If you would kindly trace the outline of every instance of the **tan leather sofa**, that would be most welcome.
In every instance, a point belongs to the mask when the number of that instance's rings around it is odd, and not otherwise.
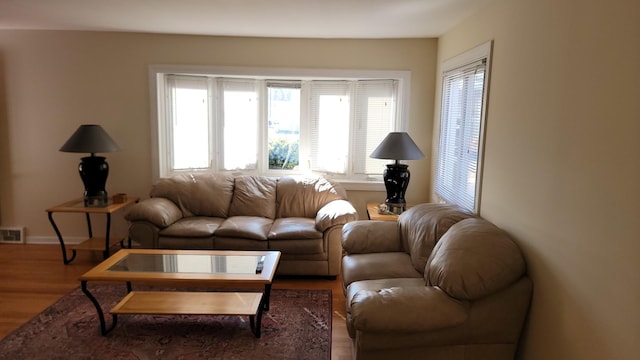
[[[526,274],[525,262],[519,248],[506,233],[487,221],[467,213],[454,206],[434,204],[422,204],[409,209],[398,217],[398,221],[355,221],[343,226],[343,245],[344,251],[342,275],[346,301],[347,327],[354,344],[354,358],[359,359],[485,359],[490,360],[513,359],[529,306],[532,292],[532,283]]]
[[[254,250],[278,250],[283,252],[277,274],[337,276],[340,272],[342,228],[344,224],[357,219],[357,212],[347,199],[346,193],[342,187],[323,178],[243,176],[238,177],[207,173],[181,175],[161,180],[151,188],[150,197],[130,207],[124,217],[130,222],[129,233],[132,241],[145,248],[197,249]]]

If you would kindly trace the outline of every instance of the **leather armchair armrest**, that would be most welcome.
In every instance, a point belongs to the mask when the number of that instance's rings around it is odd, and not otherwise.
[[[183,217],[183,214],[176,204],[165,198],[156,198],[146,199],[130,206],[125,216],[125,219],[131,222],[138,221],[147,221],[155,225],[160,228],[164,228],[172,224]]]
[[[343,225],[356,220],[358,217],[357,212],[351,203],[345,200],[333,200],[322,207],[318,212],[315,219],[317,229],[322,232],[335,225]]]
[[[468,318],[469,304],[452,298],[438,288],[425,286],[426,287],[398,287],[383,289],[378,291],[368,290],[360,290],[353,297],[350,304],[350,312],[354,327],[359,331],[384,332],[415,332],[432,331],[455,326],[462,324]]]
[[[343,228],[342,244],[344,251],[350,254],[374,253],[383,252],[394,252],[403,251],[400,236],[399,228],[397,222],[389,221],[363,220],[348,223]]]

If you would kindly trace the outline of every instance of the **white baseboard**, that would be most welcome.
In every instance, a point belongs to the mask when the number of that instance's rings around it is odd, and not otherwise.
[[[59,245],[59,241],[57,237],[53,236],[27,236],[25,240],[26,240],[25,244],[34,244],[55,245]],[[86,240],[86,237],[64,237],[65,245],[76,245]],[[140,244],[136,242],[132,242],[132,247],[140,247]]]
[[[28,236],[24,239],[26,244],[59,244],[59,239],[55,236]],[[87,238],[85,237],[75,237],[65,236],[64,239],[65,244],[70,245],[74,245],[79,244]]]

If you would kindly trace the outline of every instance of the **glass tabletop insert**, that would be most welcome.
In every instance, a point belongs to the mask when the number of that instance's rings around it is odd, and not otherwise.
[[[107,271],[116,272],[138,272],[171,273],[193,273],[216,274],[256,274],[261,272],[264,261],[264,255],[211,255],[189,254],[129,254],[109,268]]]

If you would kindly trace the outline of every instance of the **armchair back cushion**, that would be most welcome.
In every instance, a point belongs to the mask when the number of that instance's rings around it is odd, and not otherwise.
[[[229,212],[230,205],[234,187],[234,178],[231,176],[208,173],[203,173],[199,174],[183,174],[159,180],[152,188],[150,192],[151,198],[160,197],[168,199],[175,203],[182,212],[184,217],[200,216],[219,217],[227,217]]]
[[[311,218],[315,218],[319,210],[328,203],[334,200],[347,200],[345,192],[337,189],[329,180],[322,178],[308,178],[292,176],[287,176],[279,179],[277,183],[276,199],[277,205],[277,218],[298,217]]]
[[[459,207],[454,205],[448,205],[429,203],[414,206],[399,216],[398,223],[399,222],[402,245],[405,251],[410,254],[412,264],[416,270],[423,274],[428,260],[436,244],[452,225],[463,219],[474,217],[471,213],[466,212]]]
[[[239,176],[235,178],[235,186],[229,212],[229,216],[256,216],[274,219],[276,214],[276,189],[277,179],[272,177],[252,176]]]
[[[507,287],[523,276],[525,272],[525,261],[519,248],[505,232],[489,222],[480,218],[470,218],[461,221],[452,226],[435,247],[428,261],[425,274],[426,281],[428,286],[437,286],[452,297],[461,300],[474,300],[485,297]]]

